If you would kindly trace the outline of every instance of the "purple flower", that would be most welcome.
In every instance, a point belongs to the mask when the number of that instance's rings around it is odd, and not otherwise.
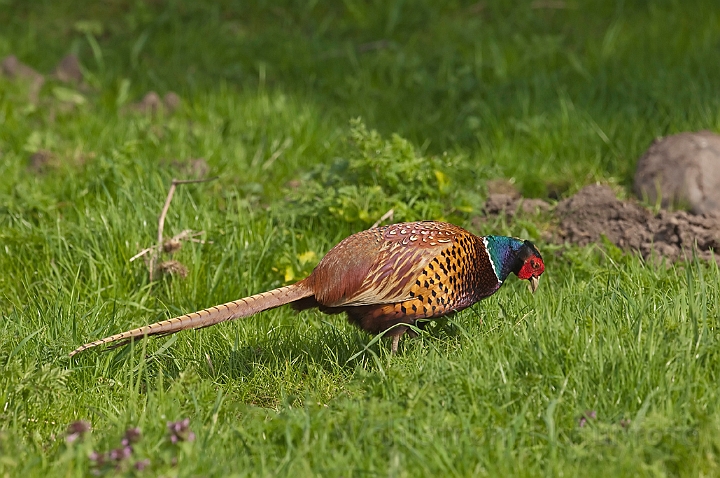
[[[74,422],[69,425],[68,429],[68,433],[76,433],[83,434],[91,430],[91,424],[86,421],[80,420]]]
[[[191,442],[195,440],[195,434],[189,429],[189,425],[190,421],[188,417],[184,419],[179,421],[173,422],[167,422],[167,426],[170,433],[170,439],[171,443],[175,444],[180,441],[186,441]]]
[[[105,453],[92,451],[89,456],[90,461],[94,462],[92,474],[97,475],[104,473],[102,469],[109,464],[114,464],[116,470],[120,470],[127,469],[126,462],[132,455],[134,451],[132,445],[141,439],[141,432],[139,428],[134,427],[127,430],[121,441],[122,446],[111,450]],[[149,465],[150,460],[142,460],[134,462],[133,466],[140,472]]]
[[[135,427],[127,430],[121,442],[123,446],[128,446],[132,444],[136,443],[140,440],[142,435],[139,427]]]
[[[96,465],[100,466],[105,462],[105,458],[106,458],[104,453],[99,453],[96,451],[92,451],[89,457],[90,460],[96,463]]]
[[[136,470],[141,471],[145,470],[150,464],[150,460],[149,459],[145,459],[143,460],[137,461],[134,466]]]
[[[109,458],[114,461],[121,461],[130,457],[133,451],[132,446],[125,446],[123,447],[114,449],[109,452]]]
[[[81,438],[88,432],[91,430],[91,426],[89,422],[80,420],[74,422],[69,425],[67,430],[65,439],[68,444],[70,444]]]
[[[184,419],[176,422],[168,422],[167,425],[171,433],[181,434],[187,431],[189,427],[190,422],[188,417]]]
[[[579,427],[582,428],[586,426],[589,420],[590,419],[594,420],[597,416],[597,414],[595,410],[586,410],[580,418],[578,424]]]

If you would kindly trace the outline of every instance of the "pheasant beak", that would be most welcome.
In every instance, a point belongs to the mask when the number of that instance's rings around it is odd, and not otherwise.
[[[539,277],[531,276],[529,280],[529,290],[534,294],[536,291],[539,285]]]

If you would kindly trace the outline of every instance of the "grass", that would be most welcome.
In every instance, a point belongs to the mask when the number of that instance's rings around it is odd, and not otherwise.
[[[48,80],[37,106],[29,103],[23,85],[0,78],[0,473],[6,476],[84,476],[94,471],[107,475],[224,476],[265,475],[718,476],[720,455],[719,268],[696,262],[660,267],[611,249],[562,247],[542,241],[548,218],[488,219],[479,215],[487,178],[510,177],[527,196],[562,197],[597,179],[628,188],[636,159],[655,136],[686,130],[720,130],[717,47],[720,42],[720,10],[709,0],[688,8],[681,2],[567,2],[564,8],[538,8],[539,3],[385,2],[304,3],[110,2],[0,1],[0,58],[11,53],[45,73],[68,51],[80,55],[90,89],[73,89],[76,106],[66,106],[67,87]],[[399,356],[339,318],[281,308],[244,321],[144,342],[108,353],[89,352],[72,361],[65,354],[88,340],[281,285],[307,275],[322,255],[342,238],[371,224],[392,206],[400,219],[447,219],[478,232],[521,235],[539,243],[548,267],[536,297],[514,280],[493,297],[403,344]],[[181,186],[169,211],[166,236],[188,229],[203,231],[207,244],[187,243],[173,256],[190,269],[187,278],[166,276],[150,284],[143,263],[128,259],[155,240],[157,219],[171,178],[189,175],[188,158],[205,158],[214,182]],[[126,106],[149,90],[180,92],[184,104],[174,115],[130,113]],[[138,426],[144,435],[120,469],[94,466],[89,454],[119,447],[125,430]],[[196,440],[170,443],[166,422],[189,418]],[[76,420],[90,420],[94,429],[81,440],[66,444],[65,429]],[[28,168],[28,157],[39,151],[51,152],[50,164],[39,174]],[[134,470],[135,461],[150,459],[148,470]]]

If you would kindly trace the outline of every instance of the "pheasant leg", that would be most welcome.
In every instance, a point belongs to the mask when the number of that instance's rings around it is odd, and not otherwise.
[[[400,335],[394,335],[392,341],[392,345],[391,352],[393,355],[397,353],[398,349],[399,339],[400,341]]]

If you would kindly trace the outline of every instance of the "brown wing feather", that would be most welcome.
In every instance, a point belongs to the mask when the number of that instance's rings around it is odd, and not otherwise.
[[[433,259],[452,246],[458,235],[470,234],[454,225],[432,222],[417,222],[400,224],[376,228],[353,235],[340,243],[326,255],[307,280],[312,284],[316,301],[325,307],[347,307],[400,302],[409,299],[411,290],[420,274]]]
[[[381,246],[381,234],[378,229],[371,229],[354,234],[341,241],[326,254],[311,274],[305,280],[314,292],[315,298],[319,304],[332,304],[342,300],[359,288],[376,259]]]

